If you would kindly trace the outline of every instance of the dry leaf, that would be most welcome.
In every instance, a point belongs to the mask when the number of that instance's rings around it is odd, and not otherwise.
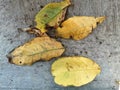
[[[38,13],[35,18],[36,25],[36,29],[37,27],[42,33],[46,32],[46,28],[45,30],[46,26],[47,25],[53,27],[57,27],[60,23],[63,19],[64,20],[65,15],[67,6],[71,5],[70,4],[70,0],[65,0],[59,3],[50,3],[47,5],[39,12]]]
[[[47,37],[38,37],[36,38],[35,38],[27,43],[24,44],[24,45],[17,48],[8,55],[9,59],[10,62],[15,64],[18,65],[30,65],[37,61],[42,60],[50,60],[51,58],[61,56],[61,55],[64,51],[64,47],[62,46],[60,42],[59,42],[54,39]]]
[[[91,33],[94,28],[96,28],[98,23],[102,23],[104,21],[105,17],[100,17],[96,18],[94,17],[80,16],[77,16],[70,18],[62,23],[62,26],[61,24],[62,27],[58,27],[56,31],[56,35],[63,38],[72,38],[76,40],[80,40],[85,38],[86,37]]]
[[[55,80],[54,78],[55,83],[56,83],[63,86],[81,86],[90,82],[94,80],[95,78],[100,72],[101,71],[99,65],[98,65],[93,61],[87,58],[83,57],[63,57],[65,58],[61,58],[55,61],[52,65],[51,71],[53,76],[55,76]]]

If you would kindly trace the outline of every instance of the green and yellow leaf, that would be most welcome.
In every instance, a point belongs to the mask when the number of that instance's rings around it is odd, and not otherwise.
[[[53,27],[55,27],[59,26],[60,22],[63,20],[64,20],[65,15],[66,11],[66,8],[71,4],[70,1],[71,0],[64,0],[64,1],[57,3],[50,3],[47,5],[41,10],[39,11],[41,12],[37,12],[39,13],[35,16],[36,28],[37,28],[43,33],[47,31],[46,29],[46,25]]]

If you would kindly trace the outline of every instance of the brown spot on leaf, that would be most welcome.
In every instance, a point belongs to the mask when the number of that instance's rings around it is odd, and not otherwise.
[[[47,13],[46,15],[45,13],[44,17],[48,17]]]

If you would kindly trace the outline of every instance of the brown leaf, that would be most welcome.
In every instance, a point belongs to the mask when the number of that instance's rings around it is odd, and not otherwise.
[[[18,65],[30,65],[40,60],[50,60],[50,59],[55,57],[62,56],[60,55],[64,52],[64,48],[60,42],[56,41],[56,40],[49,37],[39,37],[35,38],[27,43],[26,43],[22,46],[19,47],[14,50],[8,55],[7,55],[9,59],[10,62],[15,64]]]

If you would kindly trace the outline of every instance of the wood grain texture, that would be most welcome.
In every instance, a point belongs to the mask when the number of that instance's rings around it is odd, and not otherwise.
[[[62,42],[66,48],[65,56],[69,56],[80,55],[91,58],[92,59],[99,63],[102,69],[102,72],[92,83],[82,87],[78,88],[72,87],[64,88],[55,84],[54,83],[53,79],[50,73],[50,69],[51,65],[54,60],[50,62],[39,62],[30,67],[20,67],[13,65],[9,64],[5,55],[9,52],[14,48],[20,45],[34,37],[33,35],[30,35],[26,33],[20,32],[17,31],[17,28],[22,28],[27,27],[34,24],[34,17],[39,10],[46,4],[50,2],[55,2],[60,1],[62,0],[0,0],[0,89],[3,90],[33,90],[37,89],[44,90],[94,90],[116,90],[118,87],[116,83],[115,84],[115,80],[120,80],[120,41],[119,43],[120,37],[120,0],[71,0],[72,4],[69,8],[66,18],[68,18],[72,16],[81,15],[81,16],[85,15],[90,16],[106,16],[106,20],[103,24],[99,25],[97,29],[87,38],[83,40],[79,41],[61,39],[57,39]]]

